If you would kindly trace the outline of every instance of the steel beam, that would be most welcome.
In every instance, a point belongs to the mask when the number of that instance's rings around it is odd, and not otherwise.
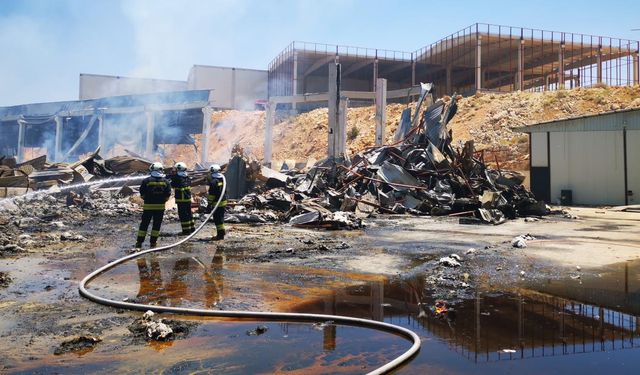
[[[597,51],[596,62],[597,69],[597,83],[600,84],[602,83],[602,48],[599,44]]]
[[[375,116],[376,129],[375,138],[375,146],[383,146],[385,138],[386,114],[387,92],[387,80],[380,77],[377,81],[377,86],[375,104],[376,113]]]
[[[516,87],[518,91],[524,91],[524,46],[525,42],[524,39],[521,39],[519,44],[518,51],[517,62],[518,60],[517,73],[516,77],[517,81]]]
[[[565,66],[564,62],[565,44],[561,43],[559,50],[558,61],[559,66],[558,69],[558,89],[564,89],[565,87]]]
[[[640,82],[639,83],[640,75],[640,60],[639,53],[640,52],[636,51],[633,54],[633,85],[638,85]]]
[[[476,50],[476,57],[475,76],[475,80],[476,90],[481,90],[482,88],[482,66],[481,55],[482,57],[481,51],[482,37],[479,35],[477,35]]]

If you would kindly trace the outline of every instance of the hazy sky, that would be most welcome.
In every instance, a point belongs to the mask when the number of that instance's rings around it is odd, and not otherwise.
[[[229,66],[265,69],[270,60],[293,40],[309,41],[396,50],[413,51],[476,22],[481,22],[601,35],[633,39],[640,39],[640,22],[640,1],[546,1],[485,1],[317,0],[233,0],[171,1],[155,0],[0,0],[0,106],[39,102],[78,99],[78,74],[85,73],[186,80],[189,68],[195,64]]]

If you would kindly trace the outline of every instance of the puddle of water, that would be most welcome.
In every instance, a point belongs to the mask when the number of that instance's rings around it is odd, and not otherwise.
[[[354,316],[389,322],[412,329],[424,340],[421,352],[413,361],[397,372],[409,374],[429,372],[491,374],[497,373],[552,374],[611,371],[625,373],[640,364],[637,348],[640,342],[640,262],[628,262],[607,267],[594,274],[582,275],[577,270],[571,274],[580,278],[542,282],[503,291],[479,291],[472,297],[451,305],[453,312],[446,314],[431,312],[436,302],[422,274],[408,280],[390,280],[377,276],[308,269],[286,265],[228,263],[223,253],[214,255],[204,252],[174,252],[142,258],[128,263],[106,274],[91,285],[102,296],[175,306],[233,309],[264,309]],[[330,325],[319,329],[310,324],[288,323],[262,323],[270,328],[264,336],[246,336],[245,331],[256,327],[256,322],[233,322],[200,318],[197,330],[186,339],[160,346],[140,345],[121,347],[124,333],[106,335],[104,343],[82,356],[47,357],[32,364],[28,370],[76,372],[98,371],[111,372],[145,368],[172,372],[261,373],[286,372],[301,373],[363,373],[391,359],[407,347],[406,341],[392,335],[360,328]]]

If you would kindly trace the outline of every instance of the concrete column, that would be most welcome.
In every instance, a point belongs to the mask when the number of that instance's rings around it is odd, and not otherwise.
[[[294,51],[293,57],[292,82],[293,87],[292,88],[292,96],[296,96],[298,92],[298,51]],[[296,110],[296,102],[292,103],[292,110]]]
[[[416,85],[416,62],[417,61],[413,60],[411,66],[411,85],[414,86]]]
[[[374,61],[373,66],[373,84],[372,84],[374,93],[376,91],[376,87],[378,78],[378,67],[379,63],[377,57]]]
[[[640,82],[639,83],[640,75],[640,60],[639,53],[640,52],[636,51],[633,54],[633,85],[638,85]]]
[[[107,153],[105,141],[104,116],[103,112],[98,115],[98,147],[100,147],[102,152],[105,156]]]
[[[565,65],[564,60],[565,44],[561,43],[559,51],[558,61],[559,65],[558,72],[558,89],[564,89],[565,87]]]
[[[338,156],[337,135],[339,116],[339,89],[338,85],[339,75],[338,71],[340,64],[329,64],[328,87],[328,146],[327,155],[329,159],[334,159]]]
[[[544,78],[544,90],[547,91],[549,90],[550,82],[550,77],[549,75],[545,75]]]
[[[60,162],[62,157],[61,145],[62,141],[63,123],[62,124],[63,119],[57,114],[54,119],[56,126],[55,134],[54,147],[53,158],[55,162]]]
[[[340,157],[346,157],[347,151],[346,141],[347,135],[347,120],[348,102],[348,98],[341,97],[339,102],[338,125],[336,132],[337,140],[337,147],[336,154]]]
[[[481,47],[481,36],[477,36],[476,53],[476,65],[475,78],[476,90],[481,90],[482,88],[482,74]]]
[[[517,77],[516,87],[518,91],[524,91],[524,45],[525,41],[521,39],[518,49],[518,56],[517,58],[518,62],[516,78]]]
[[[375,118],[376,128],[375,139],[375,146],[381,146],[384,144],[385,136],[385,128],[387,115],[386,114],[387,92],[387,80],[382,78],[377,80],[377,89],[375,93],[375,107],[376,111]]]
[[[202,165],[206,167],[208,161],[209,137],[211,127],[211,123],[212,109],[209,105],[202,108],[203,116],[202,135],[201,150],[201,154],[200,161]]]
[[[145,152],[145,156],[150,159],[154,159],[154,132],[155,128],[154,119],[155,112],[151,111],[145,111],[146,119],[146,133]]]
[[[452,82],[452,66],[450,65],[449,64],[446,68],[446,93],[447,95],[451,95],[453,93]]]
[[[24,160],[24,150],[25,136],[26,126],[24,122],[20,120],[18,120],[19,132],[18,130],[17,151],[17,161],[19,162],[23,162]]]
[[[272,131],[275,118],[275,110],[277,104],[269,101],[266,106],[264,144],[263,148],[264,150],[263,165],[270,167],[272,162]]]
[[[570,89],[573,89],[575,81],[573,73],[573,69],[571,69],[569,73],[569,79]]]
[[[602,83],[602,47],[598,46],[597,54],[596,58],[597,72],[597,83],[600,84]]]

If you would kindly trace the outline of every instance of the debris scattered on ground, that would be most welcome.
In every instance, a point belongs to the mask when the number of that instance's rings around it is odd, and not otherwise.
[[[268,331],[268,327],[263,325],[259,325],[254,329],[248,330],[246,331],[246,335],[251,336],[256,336],[261,335],[267,332]]]
[[[65,341],[58,346],[54,351],[54,355],[61,355],[70,352],[74,352],[93,349],[102,339],[98,337],[90,336],[81,336]]]
[[[65,231],[67,232],[63,232],[60,236],[61,241],[85,241],[87,240],[84,236],[70,232],[71,231]]]
[[[439,259],[438,263],[447,267],[458,267],[461,265],[459,261],[460,260],[458,260],[451,256],[447,256],[449,257],[443,257]]]
[[[535,240],[535,238],[529,234],[524,234],[526,235],[520,235],[513,238],[511,242],[512,247],[517,248],[526,248],[527,246],[527,241],[534,240]]]
[[[2,272],[0,272],[0,288],[6,287],[10,284],[12,280],[8,273]]]
[[[151,311],[146,311],[140,319],[135,320],[128,328],[136,337],[144,338],[147,341],[168,341],[187,336],[196,323],[177,320],[165,319],[155,319],[156,314]]]

